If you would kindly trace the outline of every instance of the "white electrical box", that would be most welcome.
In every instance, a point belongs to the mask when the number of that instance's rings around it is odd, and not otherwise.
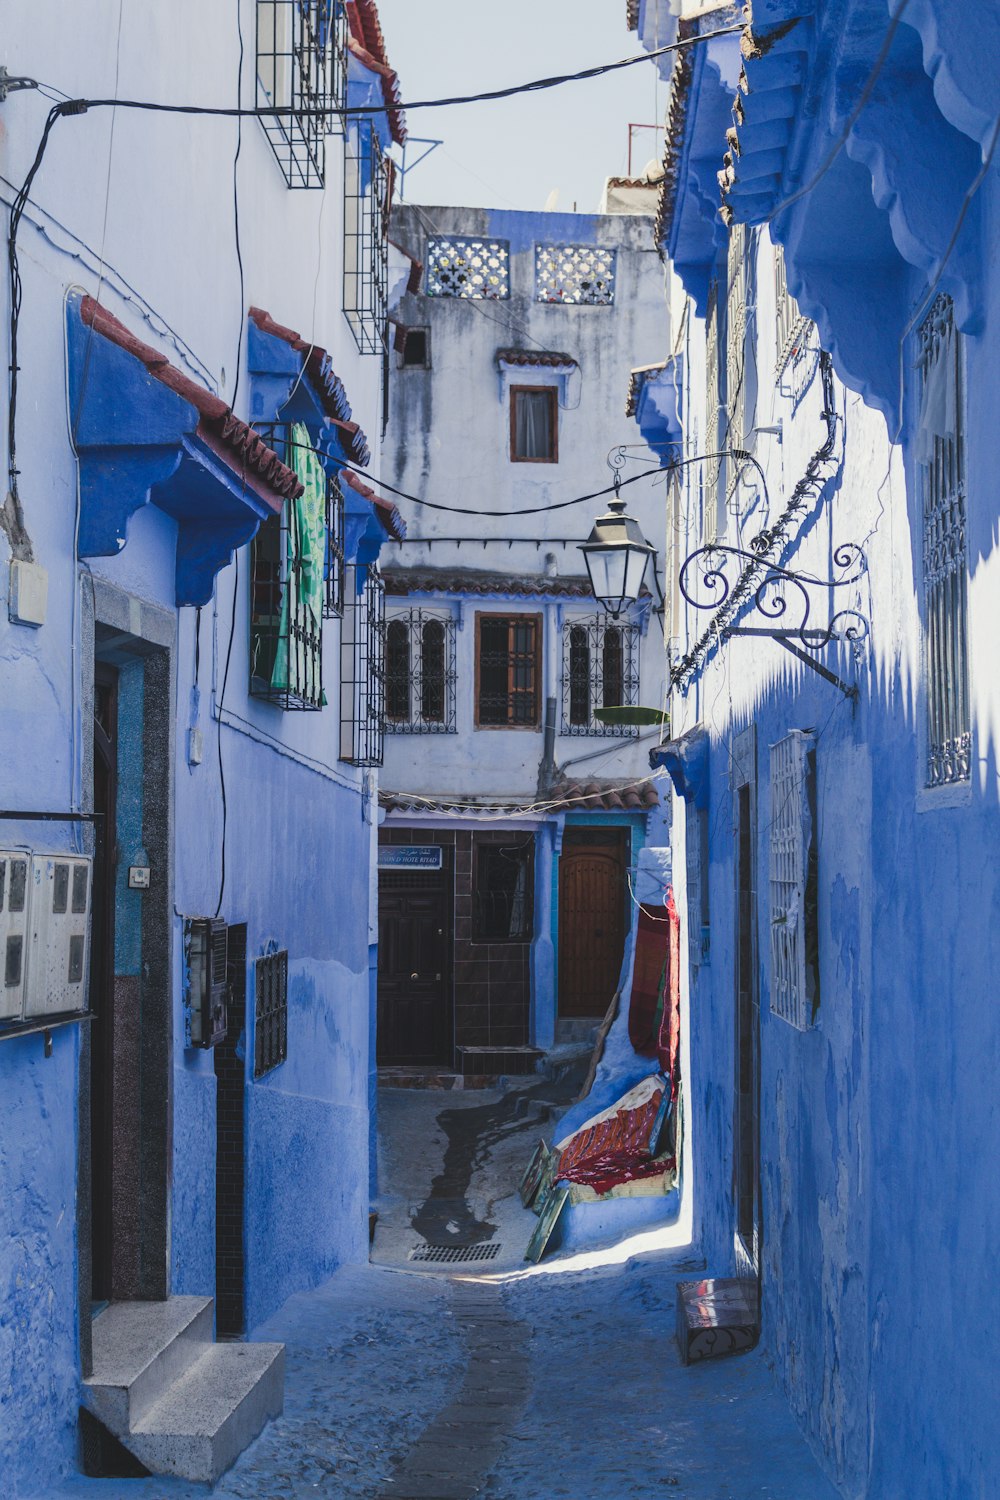
[[[47,607],[48,571],[40,565],[19,560],[12,560],[10,567],[8,606],[8,617],[11,622],[36,628],[45,623]]]
[[[22,1019],[24,1009],[24,978],[29,945],[28,902],[30,855],[24,851],[0,851],[0,1022]]]
[[[3,891],[0,901],[0,944],[2,948],[2,986],[0,990],[0,1020],[10,1022],[86,1010],[88,989],[92,892],[92,860],[79,855],[0,851]]]

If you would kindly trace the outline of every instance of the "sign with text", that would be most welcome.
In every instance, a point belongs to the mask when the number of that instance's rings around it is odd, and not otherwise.
[[[378,869],[442,870],[443,856],[442,847],[437,845],[419,846],[381,846],[378,851]]]

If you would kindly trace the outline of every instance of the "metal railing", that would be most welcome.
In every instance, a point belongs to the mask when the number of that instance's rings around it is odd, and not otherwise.
[[[375,567],[351,563],[347,568],[341,643],[341,728],[340,759],[358,766],[380,766],[383,759],[385,724],[385,586]]]
[[[345,103],[347,55],[347,21],[344,0],[257,0],[256,51],[257,98],[259,107],[279,112],[261,116],[261,123],[289,188],[323,188],[325,180],[325,136],[337,127]]]
[[[388,225],[394,182],[394,168],[391,159],[384,153],[372,122],[363,120],[344,134],[344,263],[343,310],[361,354],[383,354],[386,347],[388,261]]]

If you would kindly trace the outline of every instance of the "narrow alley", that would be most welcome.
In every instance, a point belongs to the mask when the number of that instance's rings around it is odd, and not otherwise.
[[[675,1283],[705,1270],[668,1231],[645,1233],[604,1253],[572,1255],[526,1269],[522,1250],[535,1221],[516,1196],[517,1179],[534,1139],[579,1083],[579,1069],[567,1079],[500,1090],[383,1089],[380,1100],[388,1225],[380,1218],[371,1266],[341,1269],[323,1288],[296,1295],[254,1335],[286,1344],[285,1409],[220,1481],[213,1494],[243,1500],[281,1500],[318,1495],[327,1500],[650,1500],[834,1500],[836,1494],[797,1431],[763,1352],[684,1368],[674,1338]],[[104,1500],[201,1500],[206,1488],[162,1479],[78,1480],[55,1493]],[[502,1255],[484,1265],[417,1268],[408,1253],[424,1242],[493,1243],[502,1241]]]

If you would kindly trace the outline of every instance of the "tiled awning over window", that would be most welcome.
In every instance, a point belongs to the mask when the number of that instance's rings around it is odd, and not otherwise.
[[[234,549],[248,541],[264,519],[280,513],[284,499],[302,493],[296,475],[224,402],[170,363],[158,350],[142,341],[91,297],[73,293],[66,303],[70,413],[80,470],[80,521],[78,551],[81,557],[116,555],[125,546],[131,516],[151,502],[178,522],[175,585],[176,605],[203,605],[210,600],[215,574],[228,563]]]

